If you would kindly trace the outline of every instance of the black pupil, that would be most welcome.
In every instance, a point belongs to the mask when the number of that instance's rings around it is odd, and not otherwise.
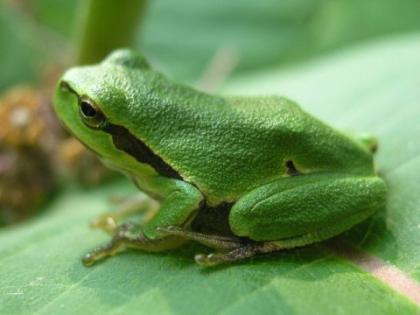
[[[81,101],[81,110],[83,114],[87,117],[88,117],[92,118],[96,116],[97,112],[95,109],[89,102],[85,101]]]

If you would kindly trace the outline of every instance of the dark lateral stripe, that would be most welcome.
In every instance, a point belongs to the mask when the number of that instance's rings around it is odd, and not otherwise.
[[[163,176],[177,179],[181,179],[181,176],[169,165],[164,161],[149,148],[145,143],[134,136],[129,130],[124,127],[108,123],[103,130],[111,135],[114,144],[116,148],[123,151],[132,156],[138,161],[149,165],[155,169],[159,174]]]

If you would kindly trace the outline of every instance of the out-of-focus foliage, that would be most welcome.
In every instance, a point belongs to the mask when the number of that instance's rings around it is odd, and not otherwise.
[[[140,38],[140,46],[178,79],[194,80],[198,77],[218,50],[227,46],[239,59],[237,71],[244,71],[301,60],[326,51],[375,36],[416,29],[420,29],[420,2],[416,0],[350,0],[264,0],[260,1],[248,0],[237,0],[227,1],[221,0],[207,1],[185,0],[171,1],[159,0],[152,3],[144,25],[144,31]]]
[[[138,46],[163,70],[179,80],[196,81],[216,53],[221,50],[226,52],[227,58],[231,58],[233,63],[239,62],[236,66],[236,73],[296,61],[339,47],[375,36],[411,30],[420,29],[420,2],[416,0],[351,0],[267,0],[255,1],[251,0],[211,1],[181,0],[174,1],[154,0],[149,3],[148,11],[139,33]],[[40,75],[40,62],[50,62],[64,57],[70,52],[58,44],[69,43],[78,25],[75,12],[77,5],[77,0],[1,0],[0,5],[0,84],[0,89],[18,82],[32,80]]]
[[[34,47],[31,37],[30,25],[22,18],[22,14],[8,8],[4,2],[0,2],[0,90],[17,82],[31,80],[35,77],[34,63],[39,59],[40,51]]]
[[[20,1],[24,7],[24,9],[41,27],[45,27],[51,32],[56,33],[57,36],[61,36],[69,38],[74,35],[75,29],[77,29],[77,20],[75,20],[76,12],[78,1],[74,0],[24,0]]]
[[[18,87],[3,94],[0,99],[0,119],[1,123],[0,134],[0,223],[11,224],[21,221],[36,213],[39,208],[54,190],[56,182],[53,170],[53,154],[62,133],[47,100],[49,96],[46,92],[26,87]]]

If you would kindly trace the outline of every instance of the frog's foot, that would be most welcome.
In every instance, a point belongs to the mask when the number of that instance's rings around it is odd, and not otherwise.
[[[86,254],[82,259],[85,266],[90,266],[98,261],[110,256],[113,256],[129,248],[139,249],[150,252],[155,252],[174,248],[182,244],[183,242],[182,238],[170,237],[153,240],[146,238],[143,233],[140,225],[129,223],[125,223],[116,227],[115,234],[111,240],[111,241],[104,245],[96,248]]]
[[[271,242],[259,242],[253,243],[246,244],[240,247],[225,253],[221,252],[218,252],[207,255],[203,254],[197,254],[195,257],[195,262],[204,267],[211,267],[223,264],[237,262],[249,258],[258,254],[267,253],[279,250],[280,248]]]
[[[125,249],[124,240],[126,238],[126,234],[129,229],[128,223],[124,225],[121,225],[115,235],[110,242],[94,249],[86,254],[82,259],[85,266],[91,266],[97,261],[109,256],[112,256]],[[106,224],[105,220],[106,216],[103,216],[103,222],[98,220],[98,224]],[[110,224],[115,224],[111,218],[110,220]],[[103,226],[97,226],[102,227]]]
[[[103,230],[109,234],[115,233],[115,232],[117,228],[117,219],[116,221],[115,213],[109,212],[102,214],[90,222],[90,227]]]
[[[104,213],[92,221],[90,224],[91,227],[100,229],[112,235],[116,234],[118,226],[119,228],[118,221],[119,221],[131,215],[138,213],[145,213],[143,220],[147,222],[150,218],[154,216],[158,208],[158,204],[153,200],[144,196],[139,194],[139,195],[133,198],[125,200],[117,211]]]
[[[261,253],[267,253],[281,249],[278,245],[272,242],[251,242],[247,240],[235,237],[229,237],[214,235],[210,235],[191,231],[175,226],[169,226],[156,228],[159,232],[167,235],[178,236],[182,238],[198,242],[209,247],[217,250],[218,252],[207,255],[199,254],[195,256],[195,261],[200,265],[204,267],[211,267],[217,265],[239,261]]]

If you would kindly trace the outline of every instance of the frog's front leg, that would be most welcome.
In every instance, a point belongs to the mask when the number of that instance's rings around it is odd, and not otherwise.
[[[148,192],[152,192],[155,197],[161,200],[161,204],[160,208],[154,217],[143,226],[132,223],[127,223],[117,226],[112,240],[108,243],[93,250],[84,256],[83,261],[85,265],[89,266],[106,257],[111,256],[129,247],[149,251],[159,251],[174,248],[182,244],[186,239],[176,236],[165,236],[158,233],[157,227],[164,226],[182,226],[188,223],[194,212],[198,209],[203,197],[201,193],[193,186],[183,181],[161,177],[149,178],[143,186]]]
[[[111,241],[88,252],[82,259],[85,266],[91,266],[96,262],[107,257],[112,256],[128,248],[133,248],[151,252],[155,252],[175,248],[184,242],[183,238],[170,237],[159,239],[151,240],[145,237],[141,225],[130,222],[119,225],[116,229]]]

